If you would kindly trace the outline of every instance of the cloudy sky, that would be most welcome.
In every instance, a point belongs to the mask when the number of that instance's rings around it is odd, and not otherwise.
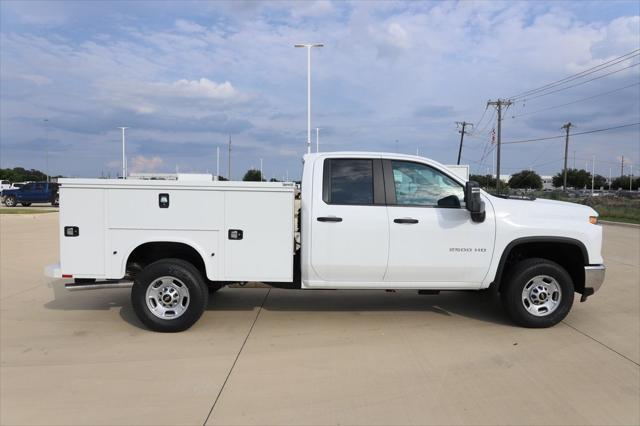
[[[313,51],[313,127],[320,127],[321,150],[365,150],[419,153],[445,163],[455,163],[459,139],[455,122],[465,120],[479,125],[466,140],[462,160],[483,174],[492,167],[491,134],[496,118],[491,108],[485,112],[487,100],[515,95],[593,67],[640,48],[640,14],[638,1],[522,2],[271,2],[101,2],[0,1],[0,167],[45,168],[48,151],[50,173],[85,177],[119,173],[121,153],[119,126],[127,126],[129,171],[150,172],[215,172],[216,146],[222,148],[221,174],[226,175],[226,145],[229,134],[233,141],[233,174],[236,178],[263,158],[266,177],[299,176],[306,145],[306,53],[292,44],[321,41],[326,47]],[[619,72],[536,99],[520,99],[507,110],[503,124],[503,142],[558,135],[566,121],[576,124],[575,133],[640,122],[640,61],[637,55],[590,77]],[[621,156],[640,173],[640,125],[580,136],[571,139],[569,164],[582,168],[596,155],[596,172],[619,174]],[[562,168],[563,139],[552,140],[506,145],[503,149],[503,174],[529,167],[548,175]]]

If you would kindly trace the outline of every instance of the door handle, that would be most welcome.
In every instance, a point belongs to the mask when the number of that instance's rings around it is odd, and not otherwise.
[[[330,216],[328,217],[319,217],[318,216],[317,221],[322,222],[342,222],[343,219],[339,217]]]
[[[394,223],[405,224],[414,224],[419,223],[419,220],[411,218],[396,218],[395,220],[394,218]]]

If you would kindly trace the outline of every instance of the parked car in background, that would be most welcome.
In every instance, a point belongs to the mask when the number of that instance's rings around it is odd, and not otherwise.
[[[0,182],[0,192],[5,190],[6,189],[10,189],[11,187],[11,182],[7,180],[3,180],[1,181]]]
[[[59,204],[58,183],[40,182],[31,182],[17,188],[4,190],[3,189],[1,198],[3,203],[8,207],[15,207],[18,203],[25,207],[29,206],[33,203],[51,203],[51,205],[56,206]]]

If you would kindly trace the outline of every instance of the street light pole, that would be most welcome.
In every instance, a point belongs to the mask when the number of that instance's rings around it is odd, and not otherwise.
[[[316,152],[319,153],[319,134],[320,128],[316,128]]]
[[[125,141],[125,130],[129,128],[130,127],[118,127],[122,132],[122,178],[126,180],[127,173],[126,166]]]
[[[50,180],[49,165],[49,149],[48,145],[49,133],[49,126],[48,124],[49,120],[44,118],[46,139],[45,142],[46,152],[45,171],[47,178],[47,182],[51,181]]]
[[[315,47],[323,47],[323,44],[297,44],[293,46],[299,49],[303,47],[307,49],[307,154],[311,153],[311,49]]]

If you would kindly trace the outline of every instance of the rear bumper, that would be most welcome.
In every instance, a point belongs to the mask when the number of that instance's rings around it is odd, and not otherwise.
[[[61,267],[60,269],[60,264],[51,264],[53,265],[48,265],[44,268],[44,272],[47,277],[56,278],[62,278]]]
[[[581,298],[581,302],[583,302],[591,295],[598,291],[604,282],[606,269],[605,265],[590,265],[585,267],[585,288]]]

